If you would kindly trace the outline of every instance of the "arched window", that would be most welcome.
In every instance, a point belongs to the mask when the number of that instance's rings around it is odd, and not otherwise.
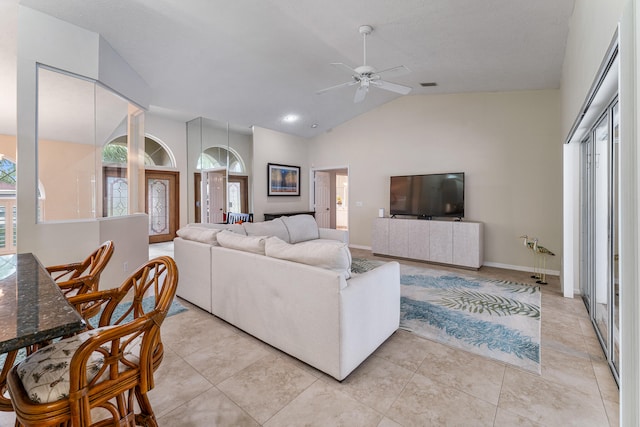
[[[145,136],[145,144],[144,161],[145,167],[161,166],[168,167],[176,167],[170,154],[160,143],[149,137]],[[127,144],[127,136],[121,136],[106,144],[102,153],[102,161],[107,164],[122,165],[126,165],[128,157]]]
[[[228,171],[231,173],[245,173],[245,167],[244,163],[238,154],[234,150],[221,146],[216,146],[205,149],[204,152],[200,155],[195,169],[201,170],[225,168],[227,164],[227,155],[229,164]]]

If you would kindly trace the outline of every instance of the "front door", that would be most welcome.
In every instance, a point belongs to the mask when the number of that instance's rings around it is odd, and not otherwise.
[[[179,222],[178,205],[179,196],[178,191],[178,173],[166,171],[152,171],[148,170],[145,172],[146,186],[145,211],[149,217],[149,243],[155,243],[169,241],[173,240],[176,236],[177,226]]]

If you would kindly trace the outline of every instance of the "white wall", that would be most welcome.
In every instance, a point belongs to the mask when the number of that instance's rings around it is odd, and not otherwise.
[[[568,36],[563,65],[561,88],[562,138],[566,138],[573,123],[576,119],[606,53],[613,39],[626,0],[606,0],[584,1],[577,0],[575,4],[570,24],[570,31]]]
[[[177,166],[176,170],[180,173],[179,180],[179,217],[178,228],[186,225],[188,209],[187,202],[187,196],[188,186],[187,175],[186,123],[183,121],[175,120],[155,114],[147,112],[145,115],[145,133],[154,139],[165,144],[166,146],[174,156]]]
[[[109,266],[109,272],[104,275],[117,283],[134,268],[148,258],[146,214],[135,215],[112,221],[96,220],[38,224],[36,220],[37,205],[36,188],[37,154],[36,127],[37,108],[36,103],[37,63],[43,64],[95,79],[105,78],[115,90],[137,87],[132,97],[143,106],[149,94],[149,89],[115,52],[96,34],[41,13],[24,7],[19,7],[18,28],[17,73],[17,125],[18,189],[17,193],[18,213],[18,253],[33,252],[45,265],[58,264],[82,260],[105,240],[113,237],[116,242],[116,253],[123,252],[130,262],[128,272],[121,266]],[[139,232],[141,217],[145,220],[143,234]],[[65,181],[58,185],[69,185]]]
[[[271,213],[298,211],[308,211],[310,196],[308,192],[309,173],[308,152],[310,142],[302,138],[254,126],[253,143],[253,204],[255,221],[264,221],[264,212]],[[267,196],[267,163],[274,163],[301,167],[300,196]]]
[[[559,92],[555,90],[541,91],[405,96],[358,117],[314,139],[309,145],[310,161],[317,168],[338,164],[349,165],[350,212],[350,244],[370,247],[373,220],[378,214],[378,208],[389,209],[389,176],[393,175],[447,172],[465,172],[465,219],[485,223],[485,263],[503,267],[532,269],[533,255],[524,248],[518,236],[525,234],[539,238],[541,244],[557,254],[547,260],[546,268],[555,272],[559,270],[561,254],[562,158],[559,115]]]

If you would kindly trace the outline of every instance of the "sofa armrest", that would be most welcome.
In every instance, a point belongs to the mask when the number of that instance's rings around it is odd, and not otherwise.
[[[341,304],[340,308],[341,322],[341,367],[342,375],[346,376],[398,329],[400,317],[400,269],[397,261],[388,262],[365,273],[356,275],[347,281],[347,287],[341,290]]]
[[[348,231],[344,230],[331,229],[325,228],[319,228],[318,230],[320,239],[327,239],[340,241],[344,243],[348,243]]]
[[[209,244],[188,240],[178,237],[174,239],[174,257],[180,273],[176,295],[192,303],[211,313],[211,253],[213,246]]]

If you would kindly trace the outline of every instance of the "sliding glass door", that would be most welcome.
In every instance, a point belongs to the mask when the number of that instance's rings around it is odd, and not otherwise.
[[[619,332],[618,323],[619,317],[618,300],[618,212],[618,151],[619,141],[618,130],[619,126],[618,103],[617,98],[610,103],[582,142],[581,155],[581,256],[580,289],[601,344],[616,376],[619,368]]]

